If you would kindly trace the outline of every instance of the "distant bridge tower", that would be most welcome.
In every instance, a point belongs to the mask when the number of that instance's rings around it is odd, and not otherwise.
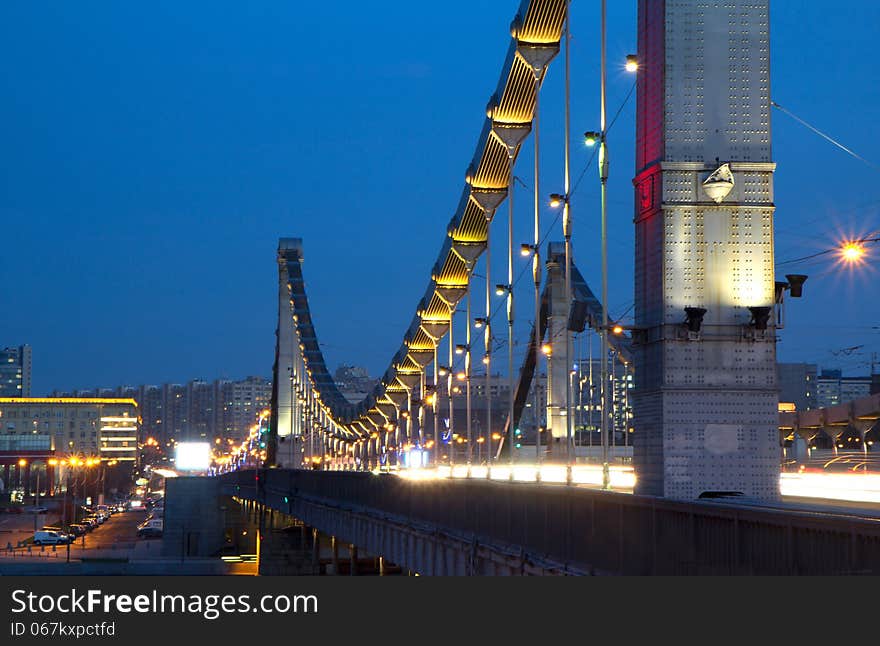
[[[280,238],[277,257],[279,268],[278,317],[276,336],[276,354],[273,372],[273,390],[272,413],[270,424],[270,444],[267,461],[280,467],[297,468],[301,466],[300,440],[302,436],[301,411],[298,402],[298,387],[302,383],[303,373],[301,354],[295,346],[298,342],[293,318],[294,314],[289,285],[288,263],[302,261],[302,240],[298,238]]]
[[[564,243],[551,241],[548,245],[547,261],[548,319],[546,341],[550,348],[550,354],[547,358],[547,406],[546,413],[547,425],[552,443],[548,443],[548,451],[556,457],[565,457],[565,444],[567,436],[566,411],[566,390],[568,386],[570,367],[566,365],[565,352],[567,336],[570,334],[567,327],[569,314],[570,296],[565,294],[565,258]]]
[[[634,397],[636,492],[681,499],[695,499],[705,492],[735,491],[759,499],[777,499],[780,468],[775,350],[773,220],[773,164],[771,160],[769,0],[721,0],[713,3],[684,0],[640,0],[638,22],[639,60],[635,194],[635,328],[636,356]]]

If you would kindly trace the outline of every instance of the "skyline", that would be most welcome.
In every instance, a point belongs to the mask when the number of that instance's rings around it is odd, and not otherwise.
[[[273,357],[277,276],[273,253],[279,237],[303,237],[307,288],[328,365],[353,362],[381,375],[398,346],[420,297],[463,183],[463,177],[510,38],[507,28],[518,3],[483,2],[454,5],[440,16],[406,5],[411,22],[380,21],[364,7],[337,16],[330,7],[235,8],[226,14],[182,13],[170,3],[156,3],[147,13],[131,7],[58,7],[49,17],[28,6],[3,6],[0,68],[8,81],[0,91],[0,129],[9,145],[0,170],[0,215],[13,239],[0,259],[0,302],[9,304],[0,336],[4,345],[30,344],[34,349],[34,393],[113,384],[179,382],[197,377],[270,373]],[[774,3],[771,14],[773,100],[875,163],[878,134],[878,89],[870,83],[873,30],[880,8],[864,1],[834,11]],[[880,228],[880,201],[866,195],[877,172],[835,148],[777,109],[773,121],[777,217],[776,262],[820,252],[837,236],[865,237]],[[859,295],[872,287],[872,269],[837,271],[822,259],[784,268],[809,275],[802,301],[789,301],[778,351],[782,362],[806,361],[857,375],[871,355],[842,352],[857,345],[876,352],[878,303],[860,302]],[[632,303],[632,200],[634,99],[628,99],[609,135],[611,158],[609,221],[610,313],[620,317]],[[572,130],[576,137],[598,124],[597,3],[573,3]],[[593,287],[598,286],[598,182],[583,147],[573,146],[573,181],[586,172],[573,197],[575,262]],[[542,192],[561,188],[562,58],[553,62],[542,92]],[[625,55],[636,51],[634,3],[612,3],[609,14],[609,117],[614,117],[633,81],[621,68]],[[531,192],[517,190],[517,231],[522,240],[529,240]],[[531,140],[524,144],[515,172],[531,187]],[[517,338],[528,335],[528,307],[519,307]],[[368,33],[371,56],[363,56],[357,44]],[[332,24],[334,38],[313,38]],[[546,225],[557,215],[548,208],[541,214]],[[562,238],[558,222],[549,240]],[[507,270],[493,262],[494,277]],[[843,98],[830,84],[848,88]]]

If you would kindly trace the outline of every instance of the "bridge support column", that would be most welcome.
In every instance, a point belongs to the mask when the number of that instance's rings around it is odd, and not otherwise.
[[[350,575],[353,576],[357,575],[358,563],[358,548],[353,544],[349,544],[350,560]]]
[[[637,473],[636,493],[693,500],[706,492],[735,491],[756,499],[773,500],[779,497],[779,461],[773,233],[773,164],[771,160],[769,0],[726,0],[722,3],[657,2],[640,0],[638,11],[637,145],[635,187],[634,465]]]
[[[276,347],[273,377],[272,409],[270,420],[270,439],[268,457],[271,463],[280,467],[297,468],[301,467],[295,428],[300,413],[294,382],[303,376],[297,372],[299,355],[294,320],[295,314],[291,295],[289,266],[302,261],[302,240],[297,238],[281,238],[279,242],[277,256],[279,271],[278,302],[278,318],[276,332]]]
[[[868,448],[866,441],[866,435],[877,423],[877,419],[867,419],[869,420],[853,418],[850,423],[859,433],[863,452],[867,454]]]
[[[566,398],[570,366],[566,365],[566,345],[569,340],[570,333],[567,328],[569,300],[565,293],[564,267],[565,259],[565,248],[563,243],[551,242],[548,246],[548,257],[546,265],[549,305],[546,337],[551,348],[548,358],[546,408],[546,416],[549,433],[547,441],[548,458],[557,461],[568,455],[561,448],[567,440]]]
[[[838,440],[847,427],[844,425],[827,425],[827,424],[822,427],[822,431],[831,439],[833,447],[833,454],[838,455]]]

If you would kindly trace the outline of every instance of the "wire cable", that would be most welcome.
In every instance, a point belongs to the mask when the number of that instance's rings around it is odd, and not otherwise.
[[[861,161],[875,170],[880,171],[880,166],[864,158],[823,132],[813,126],[776,102],[771,100],[771,105],[788,115],[804,126],[855,158]]]

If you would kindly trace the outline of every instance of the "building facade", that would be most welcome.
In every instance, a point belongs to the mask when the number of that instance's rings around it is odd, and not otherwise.
[[[8,347],[0,350],[0,397],[31,397],[32,370],[32,350],[28,344],[16,347]]]
[[[239,381],[225,380],[208,381],[196,379],[184,384],[126,386],[64,392],[54,391],[52,397],[122,397],[136,400],[141,418],[140,432],[142,441],[152,438],[162,447],[169,449],[175,442],[192,441],[239,440],[246,436],[250,429],[257,421],[261,412],[269,407],[272,386],[270,381],[258,376],[252,376]]]
[[[806,363],[777,363],[777,369],[779,388],[779,403],[792,403],[798,411],[814,409],[819,406],[817,396],[817,365]]]
[[[26,496],[35,487],[43,489],[54,486],[55,468],[72,458],[95,465],[133,468],[137,463],[139,422],[137,405],[134,399],[108,398],[4,398],[0,399],[0,462],[3,466],[2,476],[5,482],[19,482]],[[10,474],[10,467],[19,466],[18,474]]]
[[[843,377],[841,370],[821,370],[816,382],[816,408],[822,408],[849,402],[870,395],[872,387],[872,376]]]

